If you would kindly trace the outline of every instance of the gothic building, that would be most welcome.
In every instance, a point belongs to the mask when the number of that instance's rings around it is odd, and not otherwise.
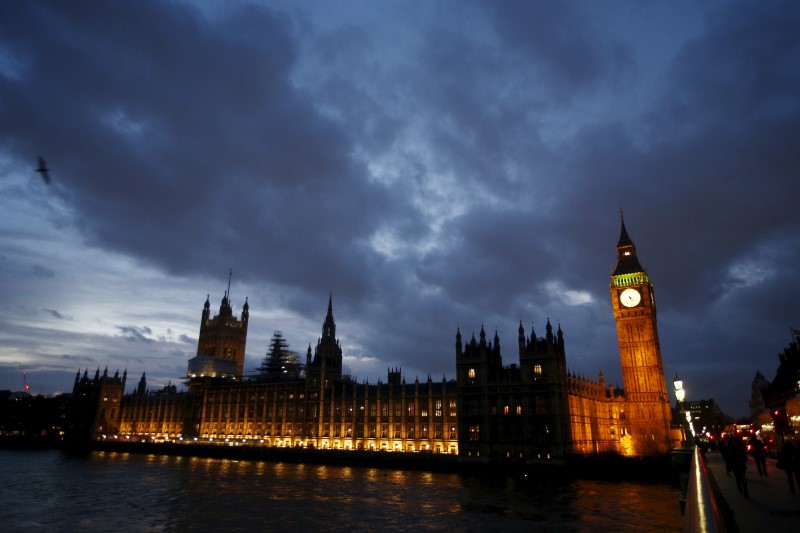
[[[560,327],[555,335],[548,320],[545,338],[538,339],[532,329],[530,337],[526,337],[523,326],[519,325],[519,365],[503,366],[499,338],[496,332],[493,341],[488,343],[482,326],[478,342],[474,336],[463,346],[460,330],[456,333],[456,360],[458,385],[459,425],[459,448],[461,455],[469,457],[498,457],[525,459],[544,459],[563,458],[570,453],[571,433],[567,392],[567,376],[563,334]]]
[[[220,370],[219,362],[227,359],[209,351],[203,357],[203,366],[194,365],[200,355],[189,361],[188,392],[178,393],[173,389],[147,392],[144,375],[134,394],[118,398],[122,406],[118,433],[124,438],[216,442],[271,446],[353,450],[429,451],[435,453],[457,454],[456,401],[456,383],[452,381],[435,382],[431,378],[407,384],[399,369],[388,370],[387,382],[358,383],[343,372],[342,349],[337,337],[331,296],[320,337],[314,350],[309,345],[304,375],[265,372],[244,379],[220,372],[197,372],[202,369]],[[208,318],[208,300],[203,311],[202,324],[237,325],[236,320],[220,321],[218,316]],[[219,315],[230,312],[225,297]],[[103,438],[95,431],[93,438]]]
[[[522,323],[518,329],[519,365],[503,366],[499,339],[496,333],[493,342],[487,342],[482,327],[479,341],[473,338],[463,347],[460,329],[456,334],[456,356],[459,409],[459,454],[469,457],[513,457],[528,460],[561,460],[572,454],[616,453],[639,456],[664,454],[679,443],[680,436],[671,427],[672,416],[667,394],[656,321],[655,297],[651,282],[638,260],[635,247],[628,234],[623,219],[617,249],[617,264],[611,275],[610,292],[620,351],[624,390],[607,386],[601,372],[596,382],[567,371],[564,335],[559,325],[555,336],[548,319],[545,337],[537,338],[532,328],[530,337],[526,337]]]
[[[66,433],[71,440],[96,439],[106,434],[111,435],[119,433],[120,429],[120,418],[122,414],[122,398],[124,393],[127,377],[127,370],[120,378],[118,370],[113,376],[109,376],[107,367],[101,375],[98,367],[93,379],[89,377],[87,368],[81,378],[80,371],[76,374],[71,402],[70,411]]]
[[[458,454],[465,461],[508,460],[531,462],[561,461],[573,454],[617,453],[636,456],[665,454],[680,438],[670,427],[671,417],[657,331],[655,298],[651,282],[638,260],[634,246],[622,221],[616,266],[611,275],[610,290],[618,337],[624,389],[607,386],[601,372],[596,381],[567,371],[564,331],[547,321],[542,338],[519,325],[517,343],[518,362],[504,366],[498,334],[488,341],[484,330],[466,342],[457,329],[455,343],[456,380],[404,380],[399,369],[389,369],[386,381],[358,383],[343,371],[343,353],[336,331],[331,296],[316,348],[308,347],[304,368],[292,367],[291,372],[278,371],[289,348],[282,338],[275,340],[261,371],[246,377],[243,372],[249,308],[246,300],[239,319],[233,313],[230,301],[230,279],[217,315],[211,317],[209,298],[203,307],[197,353],[188,363],[187,391],[178,393],[173,385],[157,391],[148,391],[144,374],[133,394],[124,395],[125,376],[77,377],[74,391],[80,402],[79,434],[93,439],[114,438],[353,450],[380,450]]]

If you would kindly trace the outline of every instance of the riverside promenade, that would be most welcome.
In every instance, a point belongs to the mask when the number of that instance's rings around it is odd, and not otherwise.
[[[739,493],[733,475],[727,476],[724,463],[721,454],[706,452],[705,461],[712,483],[716,485],[724,502],[723,506],[728,508],[740,533],[760,532],[776,533],[791,532],[800,532],[800,487],[796,487],[796,493],[790,492],[786,473],[776,468],[774,459],[767,458],[767,477],[759,476],[752,458],[748,459],[746,475],[749,492],[749,498]]]

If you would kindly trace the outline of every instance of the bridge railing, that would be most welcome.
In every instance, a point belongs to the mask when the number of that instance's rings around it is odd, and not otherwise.
[[[716,533],[725,533],[727,529],[721,506],[712,488],[704,458],[699,449],[694,447],[689,470],[683,531],[689,533],[701,532]]]

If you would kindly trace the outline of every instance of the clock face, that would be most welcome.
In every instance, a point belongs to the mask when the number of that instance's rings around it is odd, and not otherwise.
[[[634,307],[638,305],[641,301],[641,295],[636,289],[628,288],[620,293],[620,302],[626,307]]]

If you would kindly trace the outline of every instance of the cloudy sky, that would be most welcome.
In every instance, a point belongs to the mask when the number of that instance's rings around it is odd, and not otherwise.
[[[252,311],[245,367],[258,367],[276,329],[301,353],[319,337],[330,293],[346,364],[359,380],[385,378],[387,367],[401,366],[405,379],[455,377],[454,334],[499,333],[505,364],[517,362],[516,331],[520,322],[542,335],[547,319],[564,330],[569,368],[576,374],[622,384],[609,288],[621,213],[656,290],[663,361],[669,389],[675,371],[684,379],[689,399],[715,398],[728,415],[745,415],[756,370],[772,379],[791,327],[800,327],[800,218],[800,2],[641,2],[305,1],[269,2],[3,2],[0,12],[0,389],[21,390],[23,374],[35,393],[68,392],[77,369],[129,370],[129,390],[144,371],[152,388],[180,380],[195,349],[206,294],[217,312],[232,268],[231,300],[238,314],[247,297]],[[35,171],[39,154],[50,167],[50,186]]]

